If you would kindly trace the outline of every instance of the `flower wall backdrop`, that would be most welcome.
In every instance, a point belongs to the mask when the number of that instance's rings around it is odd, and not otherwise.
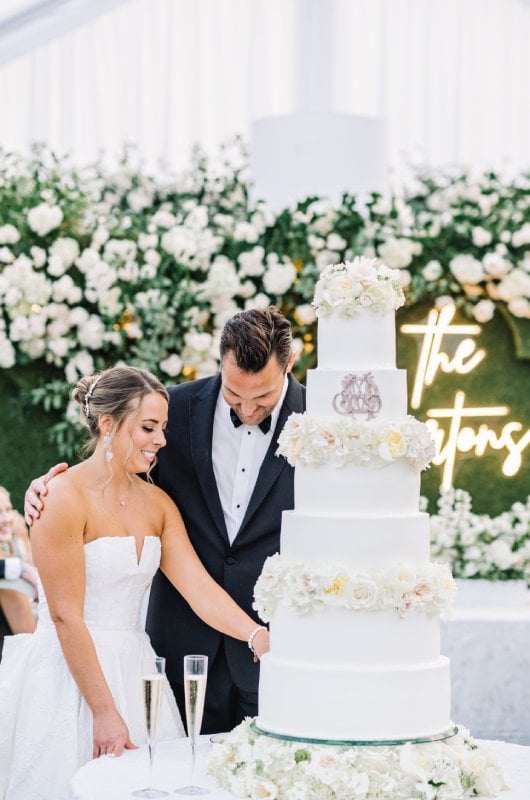
[[[213,373],[218,367],[218,337],[224,321],[238,309],[277,304],[292,320],[301,378],[315,359],[315,314],[311,305],[315,284],[323,268],[358,255],[375,256],[398,272],[408,307],[427,302],[441,308],[452,298],[460,314],[483,324],[503,314],[512,332],[517,357],[530,359],[530,174],[507,183],[494,173],[472,176],[459,172],[415,173],[406,188],[387,197],[374,194],[362,202],[348,194],[337,207],[316,197],[275,214],[263,203],[250,201],[246,155],[239,140],[226,145],[217,159],[209,161],[196,149],[187,171],[155,178],[144,171],[130,150],[116,166],[100,162],[78,170],[43,148],[36,148],[30,158],[0,151],[0,371],[22,390],[17,405],[29,396],[43,432],[41,408],[50,411],[65,408],[71,384],[83,375],[119,361],[147,366],[171,384]],[[71,404],[64,416],[49,417],[46,429],[58,454],[72,459],[80,439],[77,412]],[[25,481],[37,464],[27,455],[18,480]],[[2,464],[13,462],[13,444]]]

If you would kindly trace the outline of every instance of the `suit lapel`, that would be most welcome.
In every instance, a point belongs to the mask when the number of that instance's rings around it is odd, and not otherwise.
[[[215,522],[220,533],[228,544],[228,536],[212,463],[212,440],[214,416],[217,400],[221,384],[221,376],[217,375],[207,382],[190,400],[189,413],[191,448],[192,457],[200,486],[207,506],[211,515]]]
[[[286,394],[270,444],[260,469],[254,490],[251,496],[247,510],[237,535],[236,540],[244,530],[247,524],[264,500],[282,470],[288,465],[283,456],[276,457],[277,443],[278,438],[291,412],[301,412],[304,408],[304,401],[303,388],[293,376],[289,374],[289,384]]]

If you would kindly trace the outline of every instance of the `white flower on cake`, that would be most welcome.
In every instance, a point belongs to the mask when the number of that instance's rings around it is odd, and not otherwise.
[[[291,414],[279,437],[276,454],[284,456],[293,467],[297,464],[307,465],[332,464],[342,466],[348,463],[359,464],[373,464],[405,460],[418,470],[426,469],[434,455],[434,443],[428,430],[424,424],[409,415],[404,422],[392,423],[384,421],[363,422],[352,418],[330,419],[319,419],[306,412]]]
[[[254,607],[263,621],[270,621],[279,602],[288,603],[297,613],[304,614],[323,606],[341,607],[353,610],[361,609],[374,611],[394,608],[402,617],[414,609],[420,609],[428,613],[437,613],[452,605],[457,587],[446,564],[429,563],[419,569],[401,564],[385,571],[369,570],[353,572],[332,564],[317,567],[305,563],[285,561],[279,553],[267,558],[254,590]]]
[[[318,316],[328,317],[335,312],[344,317],[354,317],[362,307],[369,308],[374,314],[383,315],[402,306],[405,299],[400,283],[400,270],[392,270],[375,259],[356,257],[353,261],[327,266],[322,272],[316,286],[313,304]]]
[[[501,771],[487,748],[473,741],[466,729],[460,727],[456,735],[444,741],[420,744],[405,744],[397,747],[327,746],[270,738],[251,729],[251,720],[247,719],[227,735],[222,743],[215,744],[207,769],[219,785],[240,797],[282,800],[409,800],[458,800],[477,795],[492,797],[506,788]]]

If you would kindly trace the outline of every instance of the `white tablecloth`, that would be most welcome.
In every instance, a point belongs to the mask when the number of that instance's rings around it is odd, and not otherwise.
[[[463,586],[459,581],[459,596],[454,617],[442,625],[442,653],[450,658],[452,682],[452,719],[468,728],[474,737],[484,739],[496,739],[523,744],[530,744],[530,593],[524,594],[524,588],[501,583],[491,584],[480,581],[467,581]]]
[[[146,787],[148,768],[148,758],[146,748],[134,751],[128,751],[118,759],[103,757],[88,763],[75,776],[72,783],[71,800],[130,800],[132,790]],[[530,800],[530,748],[498,742],[487,742],[502,765],[506,781],[510,788],[499,796],[499,800]],[[185,739],[158,744],[155,756],[153,775],[153,786],[170,791],[189,783],[189,742]],[[211,779],[203,773],[211,746],[208,737],[201,737],[198,756],[195,782],[211,790],[211,794],[206,796],[207,800],[234,800],[234,795],[215,787]],[[171,794],[172,799],[176,800],[177,795]]]

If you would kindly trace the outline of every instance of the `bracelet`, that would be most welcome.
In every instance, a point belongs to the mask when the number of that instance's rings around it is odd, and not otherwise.
[[[255,636],[262,630],[266,631],[268,630],[265,626],[259,625],[254,628],[249,637],[247,643],[249,648],[253,654],[255,664],[258,660],[258,659],[253,643]]]

